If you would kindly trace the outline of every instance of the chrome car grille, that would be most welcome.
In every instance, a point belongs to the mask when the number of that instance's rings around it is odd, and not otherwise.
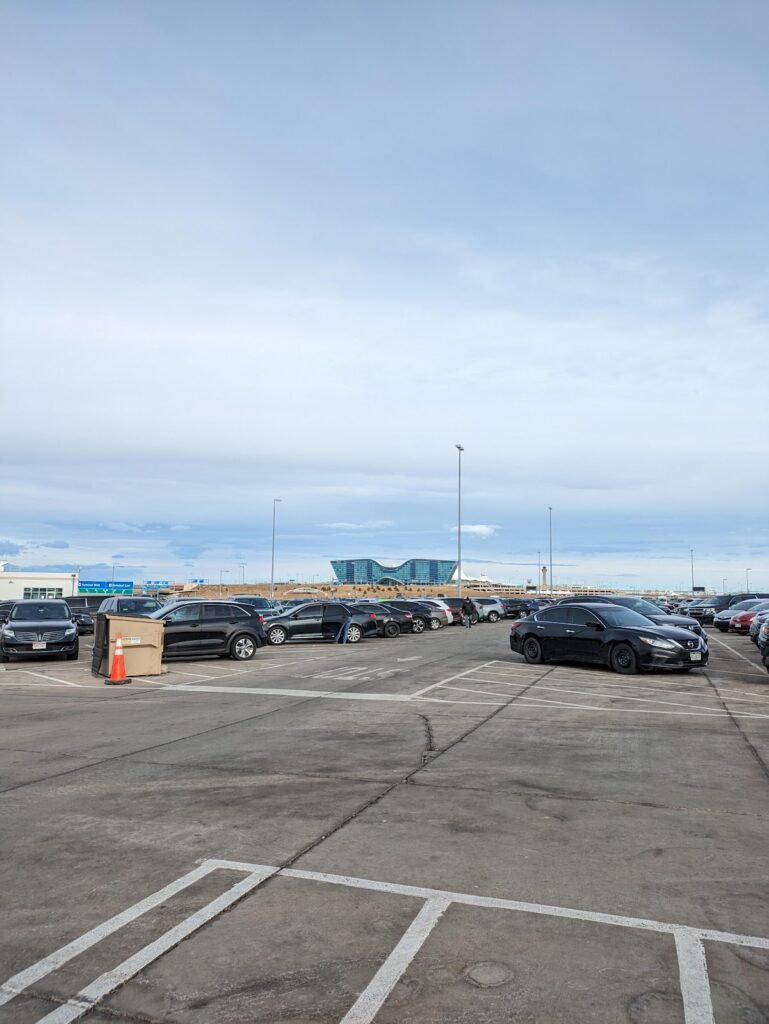
[[[18,640],[29,642],[61,642],[65,637],[66,630],[62,629],[57,630],[41,631],[16,631],[15,635]]]

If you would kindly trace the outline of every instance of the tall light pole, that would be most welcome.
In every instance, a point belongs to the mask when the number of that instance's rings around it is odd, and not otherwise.
[[[690,548],[691,574],[691,591],[694,595],[695,580],[694,575],[694,549]]]
[[[458,598],[462,598],[462,563],[461,554],[462,550],[461,545],[461,490],[462,454],[464,447],[460,444],[454,445],[458,451],[458,493],[457,516],[457,594]]]
[[[727,582],[726,578],[722,578],[722,593],[726,594],[726,582]]]
[[[220,569],[220,575],[219,594],[220,598],[222,597],[223,575],[228,573],[231,571],[227,569]]]
[[[274,599],[274,578],[275,556],[275,544],[276,522],[276,505],[283,500],[275,497],[273,501],[272,538],[271,568],[270,589],[270,598]]]
[[[549,518],[549,572],[550,576],[549,585],[549,591],[551,598],[553,593],[553,555],[552,532],[552,507],[548,506]]]
[[[752,571],[751,568],[746,568],[745,572],[746,574],[746,588],[748,591],[750,590],[749,577],[750,572]]]
[[[245,586],[245,573],[246,563],[239,563],[239,566],[241,578],[241,583]]]

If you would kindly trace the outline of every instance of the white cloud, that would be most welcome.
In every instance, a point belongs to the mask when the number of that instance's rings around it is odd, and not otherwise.
[[[386,529],[394,525],[393,521],[381,519],[373,519],[358,523],[352,522],[336,522],[319,524],[323,527],[336,530],[381,530]]]
[[[493,524],[463,524],[461,528],[463,534],[473,535],[485,539],[491,537],[501,528],[497,525]],[[451,528],[455,534],[457,531],[457,526]]]

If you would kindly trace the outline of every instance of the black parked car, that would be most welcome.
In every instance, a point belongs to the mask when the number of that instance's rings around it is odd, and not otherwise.
[[[360,603],[354,602],[346,602],[347,606],[364,613],[372,613],[376,616],[377,626],[377,635],[381,637],[393,638],[398,636],[403,632],[413,632],[413,613],[390,607],[387,603],[371,602]]]
[[[350,623],[347,636],[347,643],[357,643],[365,636],[376,635],[378,630],[376,614],[338,602],[306,603],[296,608],[290,609],[268,620],[265,627],[268,643],[279,646],[290,640],[333,640],[337,638],[345,622],[349,619]]]
[[[243,661],[253,658],[255,651],[266,642],[264,627],[257,612],[250,608],[223,601],[188,600],[162,606],[147,617],[165,621],[163,659],[177,657],[194,658],[205,655],[217,655]]]
[[[92,615],[88,612],[72,609],[72,617],[78,628],[78,635],[89,635],[94,633],[94,621]]]
[[[274,602],[260,595],[232,595],[227,599],[242,606],[249,606],[253,608],[264,616],[268,616],[277,610]]]
[[[150,617],[156,612],[165,606],[157,599],[145,597],[128,597],[114,595],[104,599],[99,607],[98,612],[122,615],[134,615],[142,617]]]
[[[513,618],[519,618],[524,617],[530,613],[533,609],[532,602],[528,600],[520,598],[502,598],[501,600],[506,610],[506,617]]]
[[[412,632],[420,633],[428,629],[440,629],[442,622],[434,607],[414,600],[402,599],[396,599],[387,602],[387,606],[412,614]]]
[[[32,657],[55,654],[64,655],[67,660],[77,660],[79,653],[78,628],[68,604],[63,600],[24,600],[15,602],[0,632],[0,662],[6,662],[14,655]]]
[[[627,607],[650,619],[658,625],[671,626],[690,630],[702,637],[707,636],[697,620],[688,616],[666,613],[655,604],[645,599],[633,596],[615,595],[581,595],[574,598],[566,598],[559,601],[558,605],[570,604],[599,603],[603,604],[607,603]]]
[[[613,670],[622,674],[634,674],[643,669],[669,668],[687,671],[696,666],[703,667],[707,664],[708,650],[704,640],[689,630],[656,625],[640,613],[618,605],[587,602],[583,604],[562,604],[541,610],[511,624],[510,649],[521,654],[530,665],[549,661],[583,661],[609,665]]]

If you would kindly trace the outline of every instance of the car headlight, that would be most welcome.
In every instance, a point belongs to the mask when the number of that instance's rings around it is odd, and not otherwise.
[[[1,636],[11,639],[15,639],[15,633],[11,628],[3,627],[0,633]]]
[[[71,635],[77,632],[77,626],[74,625],[67,628],[65,632],[65,635]]]
[[[644,637],[639,637],[642,643],[648,646],[669,650],[674,650],[680,646],[676,641]]]

